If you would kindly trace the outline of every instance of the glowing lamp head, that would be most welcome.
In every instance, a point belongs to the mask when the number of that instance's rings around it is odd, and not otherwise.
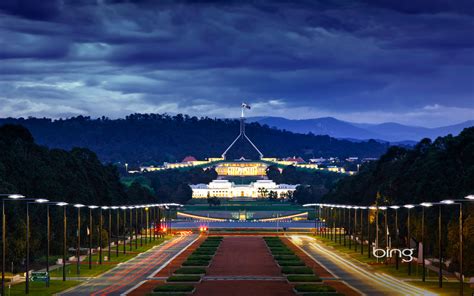
[[[408,205],[404,205],[405,208],[410,209],[415,207],[415,206],[411,204],[406,204]]]
[[[473,194],[466,196],[465,199],[472,200],[474,200],[474,194]]]
[[[424,202],[420,204],[421,206],[425,207],[429,207],[433,206],[433,204],[429,202]]]
[[[26,197],[20,194],[12,194],[7,196],[9,197],[7,198],[14,199],[21,199]]]
[[[400,208],[401,207],[397,205],[393,205],[389,207],[392,209],[395,209],[396,210]]]
[[[98,207],[99,206],[91,205],[89,206],[88,207],[88,208],[93,209],[97,209]]]
[[[80,204],[74,204],[74,207],[79,208],[81,208],[85,206],[86,205]]]
[[[382,206],[378,208],[381,210],[387,210],[387,207],[386,206]]]
[[[454,201],[452,200],[444,200],[442,201],[441,202],[441,203],[446,204],[454,204]]]
[[[101,209],[106,210],[110,208],[111,207],[106,206],[102,206]]]
[[[36,199],[35,202],[38,203],[45,203],[50,201],[47,199]]]

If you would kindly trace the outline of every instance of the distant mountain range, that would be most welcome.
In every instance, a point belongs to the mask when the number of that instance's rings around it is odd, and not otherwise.
[[[372,139],[403,144],[412,144],[424,138],[429,138],[433,139],[450,134],[457,135],[465,128],[474,126],[474,120],[467,121],[453,125],[434,128],[429,128],[417,126],[409,126],[391,122],[378,124],[355,123],[339,120],[332,117],[298,120],[288,119],[280,117],[251,117],[247,119],[250,122],[256,122],[288,131],[305,134],[310,132],[316,135],[328,135],[332,137],[353,140],[353,141]]]

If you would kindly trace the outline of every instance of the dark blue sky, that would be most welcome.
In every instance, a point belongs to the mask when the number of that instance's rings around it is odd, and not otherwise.
[[[345,120],[360,122],[379,122],[390,121],[427,126],[440,126],[474,118],[474,0],[374,0],[346,1],[333,0],[311,1],[236,1],[223,3],[210,1],[110,1],[74,0],[53,1],[1,0],[0,8],[0,116],[37,116],[60,117],[79,115],[121,117],[132,112],[186,113],[200,116],[225,117],[238,116],[238,106],[242,100],[252,103],[251,116],[264,115],[304,118],[332,116]]]

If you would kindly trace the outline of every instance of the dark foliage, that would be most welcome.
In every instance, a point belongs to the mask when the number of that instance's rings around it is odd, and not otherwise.
[[[219,156],[234,139],[239,130],[239,120],[233,120],[190,117],[186,115],[171,116],[164,114],[132,114],[123,119],[111,120],[107,118],[93,119],[81,116],[64,120],[58,120],[30,118],[26,119],[1,119],[0,123],[11,123],[24,125],[31,131],[38,143],[51,147],[69,149],[76,147],[86,147],[96,152],[100,159],[105,162],[127,162],[132,165],[147,163],[160,163],[164,161],[180,161],[187,155],[192,155],[200,159]],[[277,157],[300,155],[305,157],[322,156],[340,156],[377,157],[386,151],[387,146],[372,140],[367,142],[356,143],[344,140],[338,140],[327,136],[303,135],[275,129],[255,123],[249,123],[246,127],[247,134],[255,143],[265,155]],[[238,150],[229,154],[229,158],[237,157],[245,152]]]

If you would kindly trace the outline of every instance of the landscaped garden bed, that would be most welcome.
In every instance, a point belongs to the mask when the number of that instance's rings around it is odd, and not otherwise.
[[[184,267],[180,268],[175,271],[174,272],[175,275],[186,275],[190,274],[195,275],[202,275],[206,274],[206,269],[201,267]]]
[[[312,269],[306,266],[302,267],[282,267],[281,271],[282,271],[283,274],[314,274]]]
[[[164,293],[177,293],[175,292],[182,293],[190,293],[194,292],[195,289],[194,285],[189,284],[164,284],[166,285],[161,285],[154,288],[153,292]]]
[[[302,282],[300,283],[307,282],[322,282],[322,281],[318,276],[314,275],[288,275],[287,278],[288,282],[297,283]]]
[[[197,283],[201,281],[201,276],[199,275],[174,275],[169,277],[168,276],[167,282],[172,282],[193,283]]]
[[[294,291],[299,294],[310,295],[319,295],[317,296],[326,295],[340,295],[333,287],[325,285],[313,284],[298,284],[294,286]],[[307,294],[310,293],[312,294]]]

